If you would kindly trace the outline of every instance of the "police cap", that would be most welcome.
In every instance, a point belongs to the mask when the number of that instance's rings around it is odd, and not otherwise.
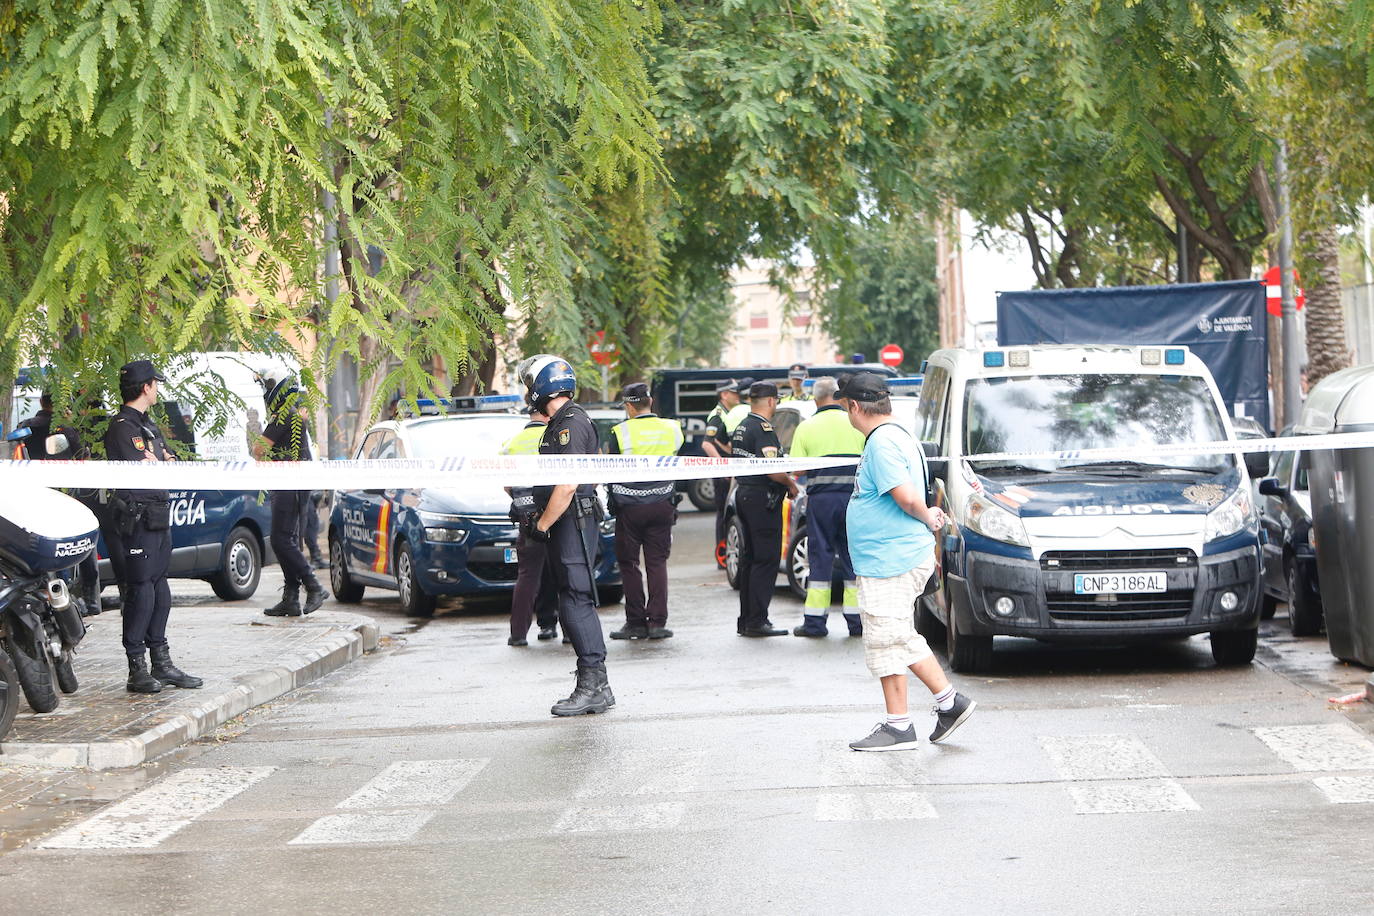
[[[622,402],[638,404],[647,403],[650,399],[650,393],[647,383],[641,382],[634,382],[626,385],[622,388],[620,399]]]
[[[751,377],[745,377],[737,382],[735,390],[740,396],[749,396],[751,388],[755,380]]]
[[[749,390],[750,399],[771,398],[776,398],[778,395],[778,388],[774,383],[766,381],[759,381],[752,384]]]
[[[738,384],[737,380],[731,378],[716,385],[715,392],[718,394],[729,391],[733,391],[737,390]]]
[[[788,372],[788,379],[804,379],[808,377],[807,367],[804,364],[798,363],[790,366]]]
[[[890,394],[885,380],[876,373],[868,372],[861,372],[844,377],[836,393],[836,397],[864,402],[876,402]]]
[[[165,377],[159,373],[150,360],[136,360],[122,366],[119,373],[119,380],[121,385],[129,384],[129,385],[145,383],[154,380],[165,382]]]

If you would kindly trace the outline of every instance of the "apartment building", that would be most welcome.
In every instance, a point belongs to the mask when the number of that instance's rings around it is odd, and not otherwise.
[[[768,265],[752,262],[734,272],[732,287],[736,305],[733,338],[724,342],[720,359],[724,366],[778,366],[798,362],[809,364],[843,361],[833,340],[822,330],[819,316],[810,309],[810,270],[804,270],[796,280],[790,315],[786,296],[769,283]]]

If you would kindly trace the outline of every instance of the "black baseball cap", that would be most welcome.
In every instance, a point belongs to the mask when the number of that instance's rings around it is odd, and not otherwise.
[[[621,402],[638,403],[647,403],[650,399],[650,395],[647,383],[640,382],[626,384],[622,389],[620,396]]]
[[[715,390],[717,394],[729,391],[734,391],[738,388],[738,383],[735,379],[731,378],[716,385]]]
[[[890,394],[885,380],[880,375],[870,372],[861,372],[846,376],[841,380],[840,385],[836,393],[836,397],[865,402],[875,402]]]
[[[119,375],[120,384],[139,384],[154,380],[165,382],[166,378],[158,372],[150,360],[135,360],[121,367]]]
[[[807,367],[803,364],[797,363],[789,366],[788,375],[788,379],[804,379],[808,377]]]
[[[753,377],[746,377],[737,381],[735,390],[742,396],[749,396],[751,387],[754,383]]]
[[[766,398],[778,396],[778,389],[775,383],[766,381],[753,382],[749,390],[750,399]]]

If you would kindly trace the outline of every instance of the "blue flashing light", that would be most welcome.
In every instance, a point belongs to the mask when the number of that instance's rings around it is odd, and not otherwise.
[[[1170,365],[1177,366],[1185,364],[1186,351],[1182,349],[1172,349],[1165,349],[1164,356],[1164,361],[1166,365]]]
[[[986,351],[983,355],[983,365],[987,368],[1002,368],[1005,364],[1005,354],[1000,351]]]

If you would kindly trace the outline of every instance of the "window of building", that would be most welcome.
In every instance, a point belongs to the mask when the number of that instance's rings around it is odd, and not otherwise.
[[[810,326],[813,315],[809,312],[793,315],[791,320],[794,327],[801,328],[806,328]]]
[[[749,322],[750,329],[765,329],[769,326],[768,319],[768,313],[764,311],[756,311],[750,313]]]
[[[769,365],[772,361],[772,342],[765,339],[763,340],[754,340],[750,342],[750,364],[756,366]]]
[[[793,357],[794,361],[803,362],[810,360],[813,347],[812,339],[808,337],[800,337],[793,340],[794,350]]]

